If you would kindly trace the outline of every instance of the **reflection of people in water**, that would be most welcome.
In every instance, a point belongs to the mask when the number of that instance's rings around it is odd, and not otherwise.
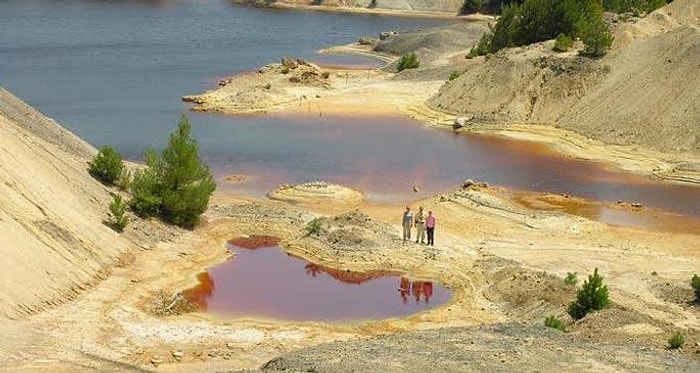
[[[400,280],[399,288],[398,290],[402,299],[402,303],[406,304],[407,303],[408,295],[410,291],[410,285],[411,287],[410,281],[406,278],[402,277]]]
[[[413,281],[413,282],[403,276],[400,280],[399,289],[400,295],[404,304],[406,303],[409,293],[415,297],[417,303],[420,301],[421,296],[423,297],[425,302],[428,303],[433,294],[433,283],[429,281]]]
[[[419,281],[416,281],[412,283],[412,294],[415,298],[417,303],[420,301],[420,298],[423,293],[423,283]]]
[[[431,296],[432,296],[433,292],[433,283],[431,282],[425,281],[427,282],[423,282],[423,293],[425,297],[425,302],[428,303]]]

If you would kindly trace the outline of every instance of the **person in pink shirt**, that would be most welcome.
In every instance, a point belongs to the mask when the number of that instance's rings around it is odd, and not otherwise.
[[[428,214],[425,220],[425,225],[427,233],[427,244],[431,246],[435,245],[434,244],[434,236],[435,222],[436,224],[435,218],[432,214],[432,211],[428,211]]]

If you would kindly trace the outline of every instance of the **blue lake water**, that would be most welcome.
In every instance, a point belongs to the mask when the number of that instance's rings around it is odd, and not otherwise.
[[[161,148],[182,114],[188,110],[179,97],[215,87],[221,76],[250,70],[289,55],[321,63],[377,66],[376,62],[360,57],[318,55],[317,49],[353,42],[361,35],[376,36],[380,31],[428,28],[448,21],[380,16],[268,10],[236,6],[224,0],[177,1],[0,0],[0,84],[96,146],[112,144],[129,159],[139,160],[147,147]],[[466,177],[519,189],[564,193],[604,201],[624,200],[700,217],[700,189],[648,180],[642,177],[609,171],[594,163],[561,158],[530,144],[477,136],[457,136],[449,132],[426,129],[406,119],[387,117],[342,117],[222,116],[190,113],[190,118],[203,155],[218,176],[220,187],[260,196],[280,183],[323,179],[360,188],[375,200],[407,200],[452,188]],[[225,174],[243,174],[250,180],[239,185],[222,182]],[[413,184],[422,190],[417,195],[411,191]]]

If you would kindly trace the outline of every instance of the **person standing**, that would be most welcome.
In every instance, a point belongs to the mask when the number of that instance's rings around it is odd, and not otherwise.
[[[403,228],[403,241],[410,240],[411,238],[411,229],[413,222],[413,215],[411,211],[409,206],[406,206],[406,209],[403,214],[402,224]]]
[[[419,243],[425,244],[425,218],[422,205],[420,206],[418,211],[415,216],[416,238],[416,243],[421,242]]]
[[[434,236],[435,222],[436,224],[435,218],[432,214],[432,211],[428,211],[428,215],[427,215],[425,224],[427,232],[427,237],[428,245],[433,246],[434,244]]]

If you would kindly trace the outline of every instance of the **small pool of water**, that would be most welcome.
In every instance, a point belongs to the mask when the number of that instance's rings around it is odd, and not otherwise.
[[[251,316],[300,321],[345,321],[367,319],[378,319],[405,316],[426,310],[447,303],[452,293],[437,283],[429,281],[413,281],[385,271],[355,272],[320,266],[288,254],[280,249],[275,238],[267,236],[252,236],[248,238],[239,238],[229,241],[228,246],[236,255],[230,260],[214,267],[198,276],[199,285],[184,292],[187,297],[208,312],[233,316]]]

